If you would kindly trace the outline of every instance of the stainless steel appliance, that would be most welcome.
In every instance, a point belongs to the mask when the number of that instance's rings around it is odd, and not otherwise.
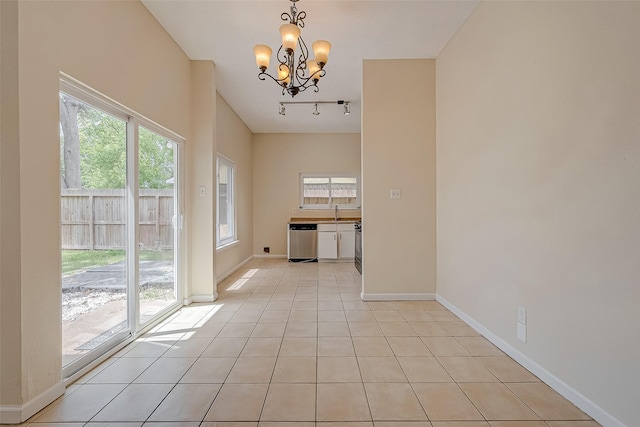
[[[354,261],[356,269],[362,274],[362,224],[360,220],[354,224],[355,234],[355,252]]]
[[[311,261],[317,261],[317,224],[295,223],[289,224],[288,243],[288,258],[290,262]]]

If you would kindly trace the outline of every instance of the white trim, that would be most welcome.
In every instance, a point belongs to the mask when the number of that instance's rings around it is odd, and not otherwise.
[[[263,258],[267,259],[270,258],[278,259],[282,258],[286,259],[288,255],[284,254],[254,254],[253,257],[256,258]]]
[[[0,423],[5,424],[18,424],[25,421],[47,406],[56,399],[65,393],[65,386],[63,381],[60,381],[22,405],[14,405],[0,406]]]
[[[364,301],[419,301],[436,300],[436,293],[365,293],[364,290],[361,294],[361,299]]]
[[[238,270],[244,265],[250,261],[254,258],[254,256],[250,256],[235,267],[223,274],[217,279],[216,283],[219,284]]]
[[[187,299],[191,302],[189,304],[193,303],[197,303],[214,302],[218,297],[218,293],[216,292],[212,294],[203,294],[193,295]]]
[[[477,331],[521,365],[549,386],[590,416],[604,427],[627,427],[621,422],[586,397],[552,374],[543,367],[531,359],[514,347],[496,335],[458,308],[449,302],[438,294],[436,300],[460,318],[471,327]]]

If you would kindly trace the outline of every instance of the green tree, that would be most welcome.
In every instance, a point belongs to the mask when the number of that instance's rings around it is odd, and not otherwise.
[[[169,141],[165,138],[140,126],[139,133],[139,188],[156,189],[172,188],[173,184],[174,170],[174,154],[173,143]]]
[[[124,188],[126,181],[126,123],[121,120],[92,107],[87,106],[79,112],[78,121],[80,144],[80,166],[84,188],[103,189],[114,188]]]
[[[124,188],[126,183],[126,122],[66,95],[60,94],[61,156],[61,185],[65,188],[78,188],[111,189]],[[155,133],[140,126],[139,131],[139,188],[155,189],[172,188],[174,171],[174,150],[173,143]]]

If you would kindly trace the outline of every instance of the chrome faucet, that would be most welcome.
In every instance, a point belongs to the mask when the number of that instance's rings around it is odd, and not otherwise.
[[[338,221],[339,217],[339,211],[338,206],[336,203],[334,213],[335,221]]]

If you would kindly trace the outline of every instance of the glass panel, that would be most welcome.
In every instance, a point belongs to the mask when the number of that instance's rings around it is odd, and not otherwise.
[[[176,155],[177,145],[163,137],[140,126],[139,131],[139,163],[138,167],[139,183],[139,269],[140,324],[145,323],[177,300],[176,260],[177,228],[177,211]]]
[[[226,240],[231,240],[235,237],[234,217],[233,194],[233,167],[234,166],[218,158],[218,216],[217,220],[218,224],[218,242],[222,242]]]
[[[357,179],[353,177],[335,177],[331,179],[331,205],[356,205],[357,201]]]
[[[127,311],[126,248],[126,122],[65,94],[60,93],[61,187],[62,287],[62,335],[63,367],[102,345],[108,345],[109,340],[117,334],[129,330]]]
[[[330,201],[330,178],[324,178],[303,177],[303,205],[328,205]]]

